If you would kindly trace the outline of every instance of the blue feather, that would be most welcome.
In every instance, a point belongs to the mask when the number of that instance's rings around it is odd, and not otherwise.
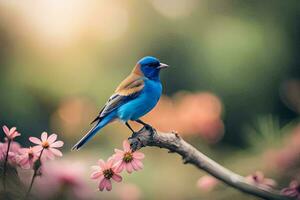
[[[114,115],[116,114],[113,112],[108,115],[100,121],[89,131],[88,132],[85,136],[72,147],[72,150],[78,150],[87,142],[101,129],[115,118]]]

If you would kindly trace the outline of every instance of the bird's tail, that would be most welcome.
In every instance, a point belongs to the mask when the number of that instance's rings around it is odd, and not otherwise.
[[[88,132],[85,136],[76,143],[72,148],[72,150],[78,150],[87,142],[102,128],[106,125],[111,121],[111,119],[105,118],[100,121],[89,131]]]

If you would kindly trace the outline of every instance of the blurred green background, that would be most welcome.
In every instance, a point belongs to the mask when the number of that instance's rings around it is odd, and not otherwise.
[[[99,158],[106,158],[112,154],[114,148],[121,148],[122,140],[130,136],[130,132],[121,124],[113,124],[107,127],[98,135],[81,152],[70,152],[71,146],[90,128],[89,124],[118,84],[131,70],[137,60],[146,55],[154,56],[173,67],[161,73],[165,95],[155,110],[144,118],[161,131],[178,130],[181,135],[202,151],[227,167],[243,175],[247,175],[259,170],[278,181],[280,186],[286,185],[290,179],[299,177],[300,144],[294,144],[299,140],[300,130],[298,122],[300,107],[300,2],[296,0],[283,1],[279,0],[268,1],[260,0],[166,0],[130,1],[112,0],[46,0],[34,1],[0,0],[0,125],[17,126],[23,137],[18,141],[24,145],[30,145],[26,138],[31,135],[38,136],[42,131],[55,132],[65,141],[64,159],[84,166],[85,172],[81,174],[93,190],[93,198],[114,199],[125,199],[124,190],[137,195],[128,199],[254,199],[221,184],[210,192],[197,187],[197,179],[205,174],[190,166],[182,165],[179,157],[160,149],[143,149],[146,156],[144,170],[129,176],[125,175],[124,182],[113,186],[113,193],[95,193],[97,186],[89,180],[90,166],[95,164]]]

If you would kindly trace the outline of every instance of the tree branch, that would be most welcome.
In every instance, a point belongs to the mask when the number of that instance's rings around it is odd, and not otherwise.
[[[181,155],[184,163],[187,164],[187,163],[195,165],[196,167],[205,171],[216,178],[222,181],[228,185],[241,191],[252,195],[258,197],[265,199],[276,200],[290,200],[290,198],[282,195],[277,191],[258,186],[250,183],[243,177],[227,169],[214,161],[199,151],[194,147],[185,141],[176,133],[159,133],[153,128],[147,126],[135,133],[128,139],[131,147],[134,151],[147,146],[153,146],[167,149],[171,152]]]

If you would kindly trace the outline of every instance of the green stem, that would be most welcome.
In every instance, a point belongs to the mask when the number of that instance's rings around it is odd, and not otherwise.
[[[34,172],[31,180],[30,185],[26,193],[24,200],[26,200],[28,197],[32,189],[34,181],[38,173],[37,173],[40,168],[41,165],[40,163],[40,166],[36,167],[34,167]],[[41,152],[37,161],[37,162],[41,163],[41,158],[42,154],[44,150],[44,147]]]
[[[10,148],[11,144],[11,140],[9,139],[8,139],[8,145],[5,158],[3,170],[3,183],[4,191],[6,191],[6,179],[7,165],[9,153]]]

